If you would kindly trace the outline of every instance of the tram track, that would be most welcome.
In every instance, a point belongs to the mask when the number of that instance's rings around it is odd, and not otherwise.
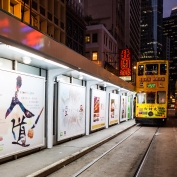
[[[140,128],[136,130],[129,135],[127,136],[122,140],[115,145],[104,153],[97,158],[92,161],[92,162],[85,166],[80,170],[71,177],[76,177],[80,175],[80,174],[86,170],[95,163],[103,157],[105,156],[116,147],[126,140],[141,128],[140,126]]]
[[[152,143],[157,133],[158,133],[159,127],[144,127],[137,125],[131,130],[129,130],[123,135],[118,136],[103,145],[102,149],[94,150],[96,151],[91,152],[84,157],[79,159],[60,170],[51,176],[52,177],[58,176],[69,177],[74,177],[81,176],[79,177],[85,176],[83,177],[92,176],[108,176],[133,177],[137,177],[141,170],[140,170],[143,166],[145,160],[147,156],[150,149]],[[114,174],[110,174],[110,170],[114,165],[116,170],[111,170],[111,172],[115,172]],[[114,156],[118,159],[114,163],[115,159]],[[123,164],[127,165],[126,166],[125,170]],[[109,163],[113,163],[110,166]],[[109,171],[109,174],[106,173]]]
[[[154,142],[155,137],[157,134],[159,130],[159,127],[158,127],[149,145],[146,151],[140,164],[134,176],[135,177],[139,177],[144,164],[147,158],[152,146],[153,140]]]

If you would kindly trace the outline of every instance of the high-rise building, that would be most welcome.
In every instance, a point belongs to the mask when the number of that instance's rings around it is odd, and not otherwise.
[[[167,60],[171,61],[170,60],[170,38],[166,36],[163,36],[163,55],[162,59]]]
[[[141,0],[141,50],[140,48],[141,56],[141,60],[162,59],[162,29],[163,21],[162,23],[163,17],[163,0],[151,0],[147,1]]]
[[[125,39],[126,47],[130,48],[132,52],[132,82],[134,83],[135,81],[136,71],[134,68],[135,65],[136,67],[136,62],[139,61],[140,57],[140,38],[141,32],[140,27],[141,9],[140,11],[141,4],[141,0],[126,0],[125,3]]]
[[[84,5],[84,9],[85,17],[91,17],[91,19],[89,25],[102,23],[103,24],[104,24],[107,29],[118,42],[119,49],[120,48],[124,48],[125,46],[125,32],[124,34],[125,26],[125,1],[123,0],[114,0],[110,1],[106,0],[96,0],[98,1],[92,0],[85,0]]]
[[[84,7],[84,5],[83,0],[66,0],[66,45],[70,48],[79,53],[82,55],[86,54],[85,53],[85,43],[84,39],[86,27],[86,25],[83,19]]]
[[[170,93],[171,96],[172,94],[175,98],[175,84],[177,80],[177,6],[172,9],[171,14],[170,16],[163,19],[163,34],[164,36],[169,38],[170,40],[170,66],[169,70],[170,75],[169,77],[170,85],[169,89]]]

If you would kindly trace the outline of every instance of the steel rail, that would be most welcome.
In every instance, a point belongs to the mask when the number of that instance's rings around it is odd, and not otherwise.
[[[133,135],[136,131],[138,131],[141,127],[140,128],[136,130],[129,135],[127,136],[122,140],[116,144],[111,148],[95,159],[91,162],[85,166],[80,170],[73,175],[72,177],[77,177],[78,176],[85,171],[91,166],[103,157],[116,147],[126,140],[128,138]]]

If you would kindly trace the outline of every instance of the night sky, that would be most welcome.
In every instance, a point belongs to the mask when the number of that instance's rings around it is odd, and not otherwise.
[[[169,17],[171,13],[172,8],[176,6],[177,6],[177,0],[163,0],[163,17]]]

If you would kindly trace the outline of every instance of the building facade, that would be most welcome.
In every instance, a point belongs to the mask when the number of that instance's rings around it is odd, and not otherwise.
[[[67,46],[75,51],[80,54],[83,55],[85,54],[85,43],[84,39],[86,27],[86,25],[83,18],[84,4],[81,0],[66,0],[66,46]]]
[[[85,41],[86,43],[86,47],[85,56],[90,60],[91,60],[98,65],[106,69],[116,75],[118,75],[117,68],[118,70],[118,63],[117,61],[118,59],[117,42],[105,27],[103,24],[99,24],[97,25],[93,25],[87,26]]]
[[[141,33],[140,27],[141,9],[140,10],[141,4],[141,0],[128,0],[126,1],[125,2],[125,39],[126,47],[130,48],[132,52],[132,79],[131,79],[133,84],[135,84],[136,72],[134,66],[136,66],[136,62],[139,61],[140,57],[140,31]]]
[[[163,0],[153,0],[145,1],[141,0],[141,50],[140,48],[141,56],[141,60],[146,60],[157,59],[157,60],[162,58],[162,32],[163,8]]]
[[[127,1],[121,0],[116,0],[110,1],[104,0],[102,1],[86,0],[84,4],[84,8],[85,16],[87,23],[87,25],[103,24],[117,42],[117,53],[118,55],[120,49],[131,48],[133,56],[132,67],[132,69],[134,65],[139,59],[140,39],[139,41],[140,35],[140,0]],[[119,68],[119,54],[117,57],[113,51],[110,51],[106,53],[103,51],[105,55],[102,60],[103,63],[104,61],[107,65],[107,56],[108,54],[111,59],[111,57],[117,60],[112,63],[110,62],[109,64],[116,69]],[[87,51],[87,46],[86,49]]]
[[[170,76],[169,75],[170,86],[169,90],[171,95],[175,96],[175,86],[177,75],[177,7],[174,7],[171,12],[171,13],[170,17],[167,17],[163,19],[163,34],[164,36],[169,38],[170,40],[170,66],[169,70]]]
[[[36,29],[49,36],[58,42],[65,44],[65,39],[66,33],[65,35],[66,19],[66,5],[65,0],[59,0],[61,1],[53,0],[48,0],[44,1],[40,0],[0,0],[0,8],[1,8],[19,19],[21,19],[22,22],[26,23]]]

